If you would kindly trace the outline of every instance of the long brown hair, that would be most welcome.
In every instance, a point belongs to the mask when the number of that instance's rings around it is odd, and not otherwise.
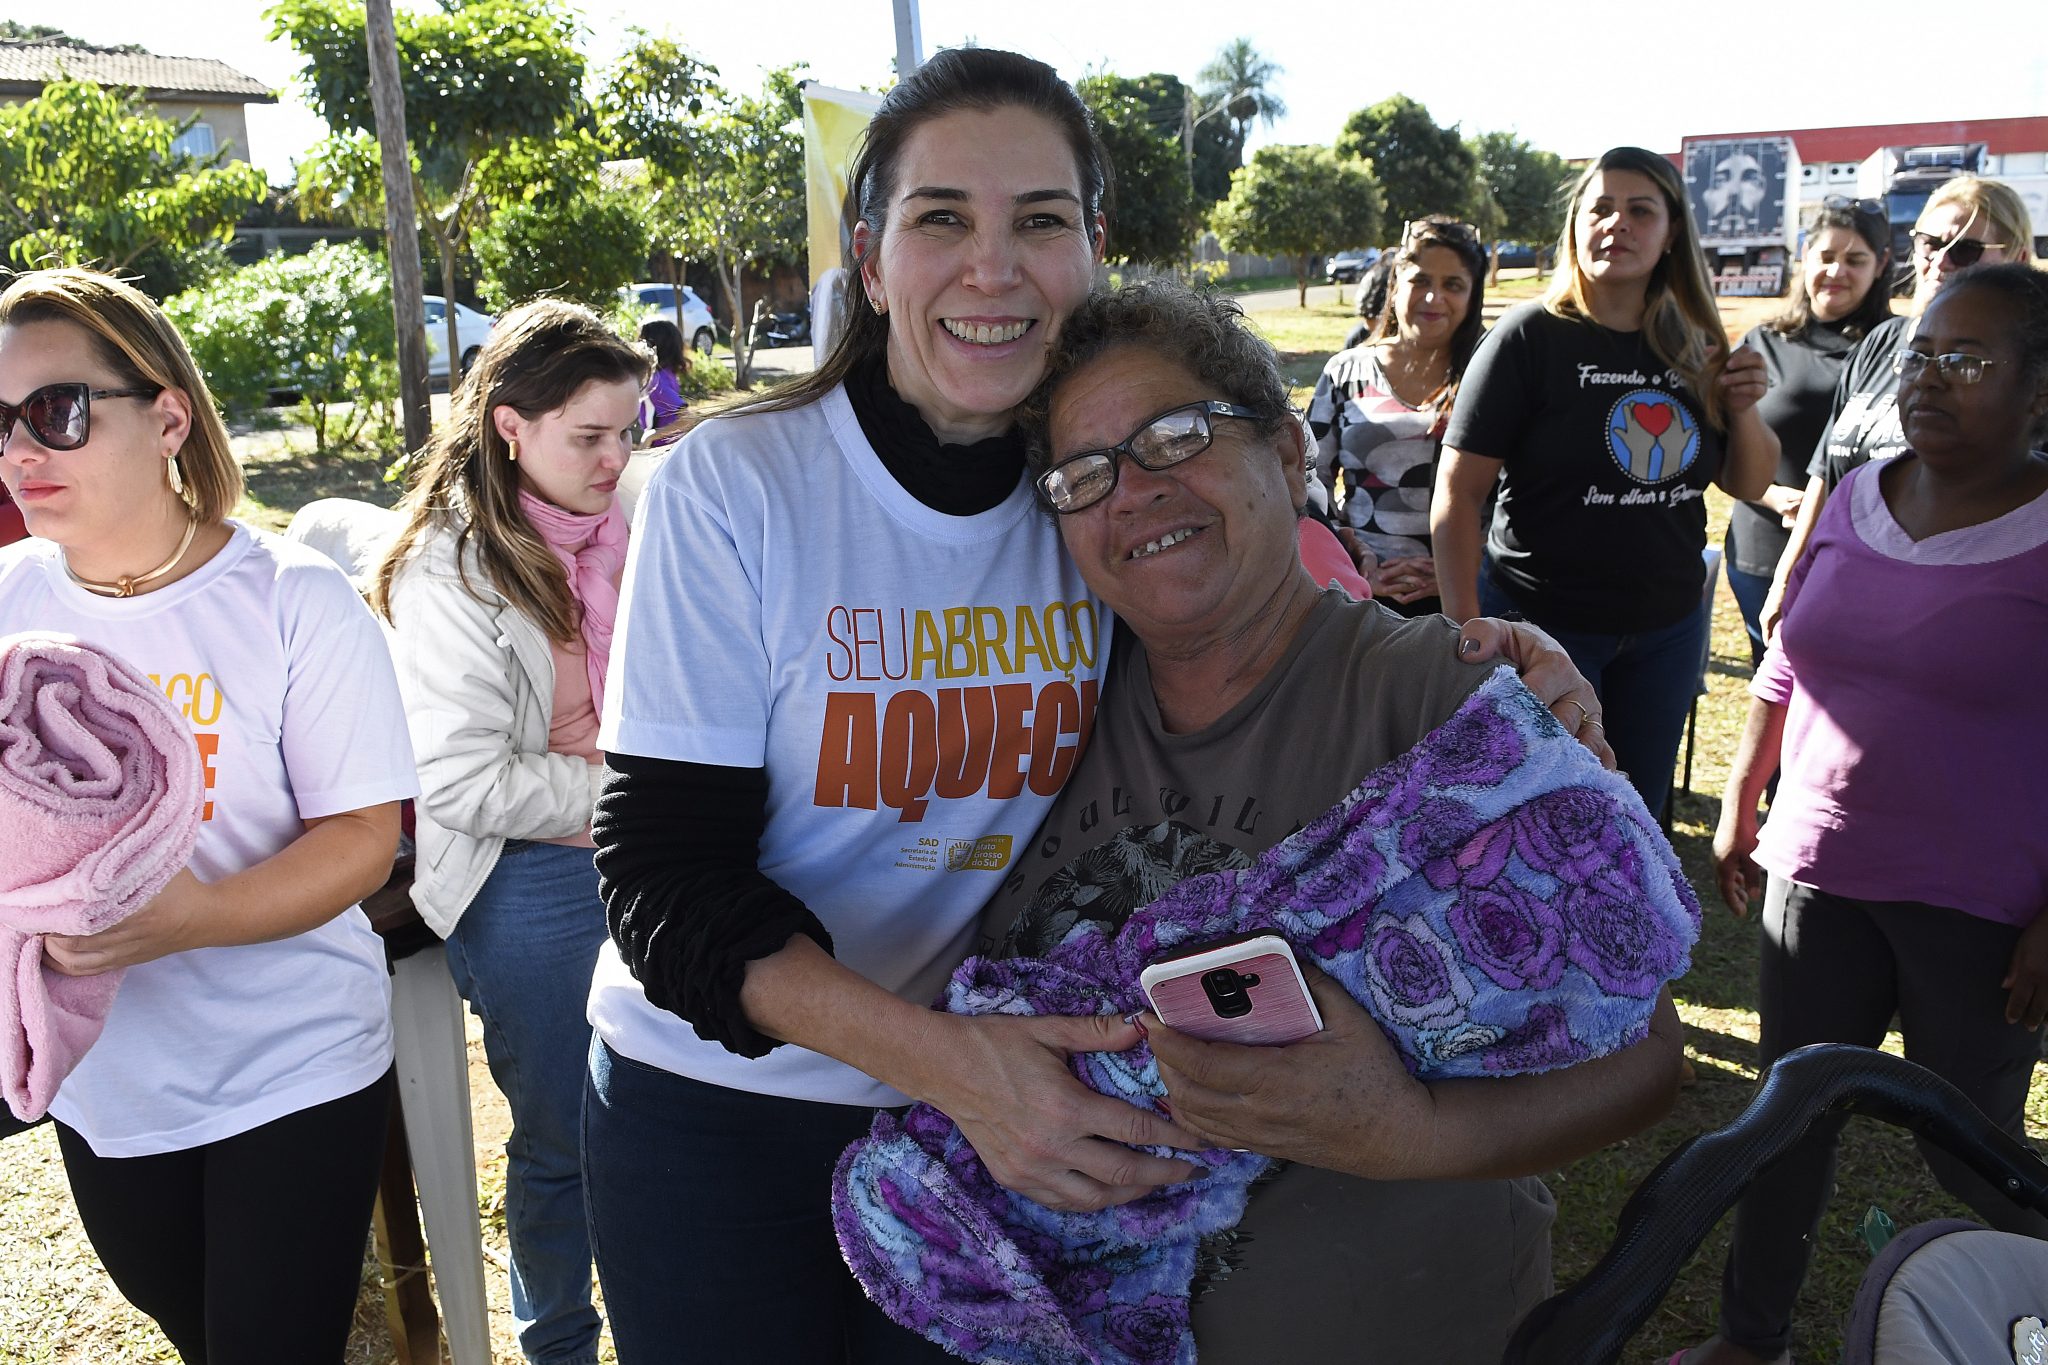
[[[1637,147],[1613,147],[1589,165],[1571,188],[1558,248],[1559,268],[1541,306],[1556,316],[1593,322],[1590,286],[1577,250],[1576,223],[1582,202],[1594,177],[1603,171],[1630,171],[1652,180],[1663,198],[1676,234],[1667,251],[1657,260],[1647,285],[1641,329],[1655,357],[1678,372],[1712,427],[1725,430],[1726,416],[1716,381],[1729,352],[1698,231],[1675,167],[1665,156]]]
[[[958,111],[1021,107],[1039,114],[1057,127],[1074,153],[1081,195],[1083,222],[1091,240],[1098,243],[1096,223],[1109,216],[1114,185],[1110,159],[1078,94],[1049,65],[1019,54],[992,48],[944,49],[891,89],[870,121],[851,170],[847,197],[869,229],[867,255],[880,249],[901,155],[911,135],[923,124]],[[867,298],[862,257],[848,260],[841,329],[823,366],[754,398],[742,399],[724,412],[789,410],[821,400],[863,362],[886,356],[890,325]]]
[[[619,338],[588,308],[554,299],[538,299],[501,316],[452,402],[449,419],[412,463],[407,492],[400,505],[405,524],[375,569],[368,600],[385,620],[394,620],[391,592],[394,581],[433,529],[457,527],[456,564],[465,589],[482,599],[468,575],[467,546],[474,537],[480,564],[491,586],[557,643],[573,643],[581,623],[563,567],[520,509],[517,465],[490,415],[495,408],[507,405],[529,419],[563,408],[587,382],[647,381],[653,358],[644,348]]]
[[[212,525],[225,519],[239,501],[245,482],[231,449],[228,434],[208,388],[179,332],[153,301],[132,286],[111,275],[77,266],[22,272],[0,295],[0,325],[21,325],[38,321],[66,321],[86,332],[97,354],[125,387],[179,390],[190,406],[190,427],[184,443],[174,457],[185,487],[183,499],[200,525]]]

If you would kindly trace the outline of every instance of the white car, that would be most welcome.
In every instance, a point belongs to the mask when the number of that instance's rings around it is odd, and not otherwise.
[[[696,352],[708,354],[716,343],[716,321],[710,309],[689,285],[681,287],[682,301],[682,332]],[[643,320],[657,316],[673,321],[675,317],[675,288],[665,283],[645,282],[628,286],[620,291],[627,302],[638,306],[643,312]]]
[[[424,295],[425,332],[428,349],[428,371],[430,379],[447,379],[450,373],[446,349],[446,302],[441,296]],[[461,375],[468,372],[494,325],[495,318],[457,302],[456,307],[457,339]]]

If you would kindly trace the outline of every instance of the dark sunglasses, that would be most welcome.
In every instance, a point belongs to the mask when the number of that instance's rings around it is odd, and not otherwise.
[[[114,389],[93,389],[85,382],[60,382],[39,387],[15,405],[0,400],[0,453],[4,453],[12,437],[17,420],[26,424],[35,440],[51,451],[71,451],[85,446],[90,438],[90,410],[92,400],[112,398],[153,398],[162,391],[160,387]]]
[[[1822,201],[1822,209],[1834,211],[1846,211],[1871,215],[1881,220],[1887,219],[1887,208],[1884,200],[1876,198],[1852,198],[1840,195],[1826,195]]]
[[[1077,512],[1106,498],[1119,483],[1120,457],[1128,456],[1142,468],[1155,472],[1169,469],[1207,450],[1213,441],[1213,415],[1258,421],[1268,420],[1268,414],[1219,400],[1205,400],[1170,409],[1145,420],[1128,438],[1110,448],[1082,452],[1059,461],[1036,480],[1039,492],[1054,511],[1063,515]]]
[[[1956,237],[1945,240],[1915,229],[1911,234],[1915,249],[1929,256],[1943,254],[1958,267],[1968,267],[1977,263],[1985,250],[2004,247],[2004,243],[1988,242],[1968,237]]]
[[[1446,217],[1439,216],[1412,220],[1405,224],[1402,239],[1402,247],[1408,247],[1431,236],[1470,242],[1478,242],[1478,234],[1476,228],[1469,224]]]

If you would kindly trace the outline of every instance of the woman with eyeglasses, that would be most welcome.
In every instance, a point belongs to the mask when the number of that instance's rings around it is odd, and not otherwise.
[[[2014,1138],[2024,1138],[2023,1114],[2048,1004],[2048,832],[2037,814],[2048,749],[2038,682],[2048,668],[2048,330],[2048,273],[2004,264],[1962,271],[1933,298],[1892,364],[1903,450],[1846,472],[1790,574],[1782,629],[1758,676],[1713,844],[1721,892],[1732,911],[1743,916],[1762,891],[1760,1066],[1810,1042],[1879,1045],[1897,1014],[1908,1057],[1942,1075]],[[1690,1365],[1747,1365],[1786,1358],[1796,1297],[1830,1187],[1838,1120],[1819,1126],[1751,1186],[1738,1207],[1716,1340],[1679,1357]],[[1998,1229],[2048,1238],[2048,1218],[2026,1211],[1936,1147],[1921,1148],[1940,1184]],[[1760,831],[1756,807],[1770,773],[1782,767],[1780,787]]]
[[[1765,648],[1759,615],[1805,494],[1807,463],[1828,422],[1839,379],[1855,343],[1891,318],[1889,291],[1890,229],[1883,202],[1829,196],[1808,228],[1799,285],[1791,305],[1778,317],[1749,331],[1740,344],[1762,356],[1770,388],[1757,408],[1780,441],[1779,467],[1763,498],[1734,505],[1725,540],[1727,574],[1750,639],[1753,663],[1761,663]]]
[[[21,274],[0,295],[0,473],[35,537],[0,552],[0,634],[31,628],[68,632],[111,651],[151,677],[190,720],[206,775],[206,804],[191,864],[137,915],[96,935],[45,940],[45,964],[74,977],[128,968],[102,1033],[50,1106],[79,1215],[98,1255],[125,1297],[157,1322],[184,1360],[226,1365],[343,1359],[385,1142],[393,1049],[384,951],[356,903],[388,879],[399,832],[399,802],[416,790],[404,714],[381,632],[347,579],[325,556],[227,518],[243,487],[226,432],[182,339],[153,302],[114,277],[70,268]]]
[[[592,1051],[584,1105],[585,1180],[604,1299],[623,1365],[674,1359],[680,1346],[705,1359],[938,1361],[941,1352],[867,1304],[836,1249],[826,1194],[833,1164],[881,1106],[924,1098],[954,1118],[998,1180],[1054,1208],[1100,1208],[1192,1174],[1193,1165],[1133,1149],[1192,1141],[1156,1115],[1084,1090],[1066,1064],[1069,1052],[1133,1046],[1138,1030],[1116,1019],[965,1018],[926,1008],[974,943],[981,906],[1012,874],[1090,732],[1109,655],[1110,625],[1035,498],[1012,412],[1042,378],[1052,337],[1088,294],[1105,239],[1110,165],[1077,94],[1042,62],[989,48],[938,53],[882,100],[851,171],[855,224],[846,324],[820,371],[696,425],[650,483],[637,512],[600,740],[614,773],[596,810],[597,863],[611,931],[591,991]],[[1179,529],[1130,553],[1164,563],[1187,552]]]
[[[1369,577],[1374,595],[1405,616],[1433,614],[1439,609],[1428,517],[1439,443],[1459,382],[1481,336],[1485,257],[1473,228],[1449,218],[1433,217],[1408,223],[1393,261],[1388,303],[1368,341],[1332,356],[1318,381],[1308,411],[1321,479],[1335,497],[1342,477],[1337,523],[1351,528],[1377,558]]]
[[[1508,312],[1479,345],[1447,428],[1430,521],[1444,612],[1459,621],[1478,613],[1519,612],[1558,638],[1597,690],[1608,742],[1653,814],[1665,810],[1679,740],[1705,657],[1709,612],[1704,600],[1705,490],[1711,482],[1737,498],[1761,497],[1778,462],[1777,439],[1756,409],[1765,387],[1763,358],[1750,349],[1729,352],[1686,196],[1668,158],[1623,146],[1594,160],[1573,186],[1559,244],[1560,271],[1545,299]],[[1490,531],[1480,525],[1481,508],[1498,484]]]
[[[1848,471],[1867,461],[1892,457],[1908,447],[1899,415],[1894,359],[1910,344],[1918,318],[1956,273],[1975,264],[2030,263],[2034,260],[2032,223],[2023,199],[2008,185],[1967,175],[1948,181],[1931,195],[1911,234],[1913,292],[1907,316],[1879,323],[1856,345],[1838,383],[1827,425],[1809,457],[1807,483],[1788,542],[1777,563],[1772,586],[1759,611],[1759,627],[1767,642],[1775,635],[1788,576],[1832,491]]]

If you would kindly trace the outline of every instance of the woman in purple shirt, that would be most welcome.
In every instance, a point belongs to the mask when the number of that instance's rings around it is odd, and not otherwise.
[[[1760,1064],[1810,1042],[1880,1043],[1896,1012],[1909,1057],[1945,1077],[2012,1135],[2023,1138],[2023,1112],[2048,1003],[2048,833],[2039,817],[2038,782],[2048,767],[2048,728],[2040,722],[2040,679],[2048,673],[2048,382],[2048,275],[2014,264],[1967,271],[1934,300],[1896,364],[1905,453],[1852,471],[1827,505],[1789,581],[1782,631],[1751,687],[1754,699],[1726,794],[1714,850],[1723,898],[1738,915],[1763,891]],[[1793,1307],[1831,1180],[1838,1121],[1822,1125],[1750,1187],[1739,1207],[1724,1283],[1720,1336],[1676,1358],[1693,1365],[1785,1360]],[[1939,1182],[1997,1228],[2048,1238],[2048,1219],[2022,1210],[1952,1158],[1922,1145]],[[1755,808],[1769,775],[1783,761],[1782,783],[1761,833]]]

